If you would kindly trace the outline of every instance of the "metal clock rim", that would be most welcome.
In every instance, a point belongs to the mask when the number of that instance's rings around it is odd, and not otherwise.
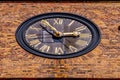
[[[82,16],[70,13],[57,12],[54,12],[50,13],[46,13],[35,16],[28,19],[21,24],[17,29],[15,35],[16,35],[16,39],[19,45],[24,49],[31,53],[42,57],[51,58],[55,59],[56,57],[57,59],[60,58],[58,59],[69,58],[76,57],[87,53],[94,49],[96,46],[97,48],[98,43],[99,43],[101,38],[100,34],[101,34],[99,29],[96,24],[86,18]],[[26,24],[27,26],[29,22],[30,25],[30,22],[33,23],[32,20],[35,21],[37,21],[34,19],[38,19],[41,20],[38,18],[44,19],[42,18],[46,18],[43,16],[47,16],[46,17],[50,15],[53,15],[50,17],[53,17],[55,15],[60,15],[58,16],[62,15],[67,16],[69,18],[74,18],[75,20],[78,19],[79,23],[81,19],[83,21],[85,25],[90,25],[87,27],[93,30],[92,33],[92,35],[93,33],[95,38],[95,35],[97,38],[97,40],[92,38],[92,41],[90,42],[91,45],[86,47],[84,51],[83,50],[75,53],[73,54],[61,55],[57,55],[47,54],[40,52],[37,51],[32,49],[26,45],[26,44],[23,40],[23,35],[22,37],[23,33],[22,31],[24,31],[23,25],[25,28]],[[95,44],[91,44],[92,42]],[[96,34],[94,33],[97,33],[97,37]],[[93,28],[94,26],[94,30]]]

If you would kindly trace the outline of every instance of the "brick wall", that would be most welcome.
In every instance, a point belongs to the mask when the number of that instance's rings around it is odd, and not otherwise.
[[[25,77],[23,78],[29,77],[33,78],[37,77],[41,78],[46,77],[64,77],[85,78],[120,78],[120,31],[118,30],[118,26],[120,26],[120,3],[114,2],[105,2],[93,3],[95,2],[89,3],[90,2],[84,3],[80,2],[76,3],[67,3],[69,2],[61,3],[57,3],[53,2],[45,3],[44,2],[40,3],[28,3],[24,2],[16,3],[18,2],[11,3],[13,2],[10,2],[6,3],[0,3],[0,78],[12,78]],[[16,41],[15,36],[15,32],[19,25],[25,20],[35,15],[42,14],[40,13],[45,13],[48,12],[68,12],[73,13],[84,16],[92,21],[97,24],[100,29],[102,37],[100,44],[92,51],[82,56],[77,57],[68,59],[49,59],[37,56],[29,53],[24,50],[20,47]]]

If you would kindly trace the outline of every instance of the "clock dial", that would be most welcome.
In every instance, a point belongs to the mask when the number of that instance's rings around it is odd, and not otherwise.
[[[45,14],[34,17],[30,20],[28,20],[19,27],[17,31],[16,36],[17,39],[19,44],[26,50],[30,52],[44,57],[55,58],[65,58],[78,56],[88,52],[97,46],[98,43],[100,39],[100,34],[98,28],[93,23],[86,19],[80,16],[77,16],[73,14],[63,13],[47,13],[49,14]]]
[[[50,28],[50,27],[43,22],[42,22],[43,20],[41,20],[29,26],[27,30],[26,29],[25,38],[26,40],[29,45],[30,46],[36,50],[42,52],[50,54],[60,55],[67,54],[71,54],[79,51],[84,49],[84,48],[88,46],[91,41],[92,37],[91,31],[87,28],[87,26],[75,20],[64,18],[52,18],[48,19],[44,19],[44,22],[45,21],[54,28],[58,31],[62,33],[67,33],[78,32],[79,34],[79,35],[75,37],[76,36],[65,36],[57,37],[51,34],[55,34],[54,33]]]

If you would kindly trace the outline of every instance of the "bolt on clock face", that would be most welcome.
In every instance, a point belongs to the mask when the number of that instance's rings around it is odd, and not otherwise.
[[[99,31],[98,29],[93,23],[86,19],[82,17],[78,16],[77,17],[73,14],[61,13],[48,13],[46,14],[40,15],[36,17],[31,18],[31,20],[28,20],[21,25],[18,29],[16,34],[16,38],[17,38],[19,44],[26,50],[34,54],[36,54],[40,56],[52,58],[63,58],[74,57],[88,52],[94,48],[98,44],[100,37]]]

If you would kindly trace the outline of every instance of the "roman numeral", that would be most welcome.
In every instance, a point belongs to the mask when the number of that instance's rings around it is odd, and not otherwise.
[[[42,43],[40,42],[34,46],[35,48]]]
[[[55,54],[63,54],[64,53],[61,47],[56,47],[55,50]]]
[[[86,33],[82,33],[78,36],[80,36],[80,38],[88,38],[92,36],[91,34]]]
[[[87,26],[82,26],[75,29],[77,31],[81,31],[87,28],[85,27]]]
[[[72,52],[77,52],[79,50],[73,46],[70,45],[69,48]]]
[[[26,36],[26,38],[35,38],[39,37],[35,34],[29,34],[24,36]]]
[[[79,40],[75,43],[78,45],[82,45],[83,46],[88,45],[87,41]]]
[[[51,47],[47,45],[43,45],[39,50],[43,52],[48,52],[50,48]]]
[[[41,28],[33,26],[29,26],[31,27],[29,28],[37,31],[40,31],[41,29]]]
[[[57,24],[62,24],[63,23],[63,19],[57,18],[58,19],[54,19],[54,25]]]
[[[68,24],[69,28],[74,22],[74,20],[73,20]]]
[[[31,41],[28,43],[32,46],[39,43],[39,44],[42,43],[38,40],[40,39],[36,39]]]

